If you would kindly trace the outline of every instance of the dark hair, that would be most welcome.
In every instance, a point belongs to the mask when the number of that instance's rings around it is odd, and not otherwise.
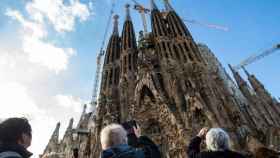
[[[26,118],[8,118],[8,119],[0,123],[0,143],[6,144],[10,144],[17,143],[17,141],[21,139],[22,135],[24,133],[30,136],[32,135],[32,131],[31,126]]]

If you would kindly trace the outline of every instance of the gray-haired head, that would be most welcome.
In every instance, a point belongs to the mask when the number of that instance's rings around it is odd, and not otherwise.
[[[223,129],[219,128],[211,128],[206,135],[206,141],[207,149],[213,151],[221,151],[229,149],[229,140],[230,142],[229,136]]]
[[[127,144],[127,133],[123,127],[121,125],[117,124],[111,124],[102,129],[101,134],[101,145],[103,150],[105,150],[109,148],[114,146],[123,144]]]

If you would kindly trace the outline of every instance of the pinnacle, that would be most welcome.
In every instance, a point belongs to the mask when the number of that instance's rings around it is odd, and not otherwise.
[[[155,0],[150,0],[151,6],[151,10],[158,10],[158,9],[154,1]]]
[[[117,14],[113,16],[114,22],[113,35],[118,35],[118,24],[119,14],[118,16]]]
[[[126,19],[127,21],[131,21],[130,10],[130,5],[128,4],[125,5],[126,13]]]
[[[164,2],[165,8],[168,12],[173,11],[174,11],[174,10],[169,2],[169,0],[163,0]]]

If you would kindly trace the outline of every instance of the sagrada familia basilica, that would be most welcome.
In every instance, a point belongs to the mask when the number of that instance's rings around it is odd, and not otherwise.
[[[71,119],[62,140],[59,140],[59,133],[60,123],[58,123],[41,157],[48,158],[73,158],[73,153],[82,158],[98,158],[101,152],[100,137],[100,130],[109,123],[119,123],[129,120],[136,120],[140,126],[142,133],[153,139],[160,149],[163,158],[186,158],[186,147],[192,137],[203,127],[221,127],[229,133],[232,140],[232,148],[239,151],[250,152],[257,146],[265,146],[272,149],[280,150],[280,103],[266,90],[264,86],[255,76],[244,69],[248,77],[248,81],[242,78],[238,71],[230,66],[234,79],[234,81],[228,74],[212,52],[205,44],[199,44],[195,42],[187,27],[168,1],[165,1],[165,8],[162,12],[152,0],[151,1],[151,33],[140,34],[137,42],[132,19],[127,5],[126,10],[126,16],[121,34],[119,34],[118,23],[118,15],[114,16],[114,27],[106,50],[103,68],[101,85],[98,104],[94,111],[87,112],[86,105],[76,128],[73,125],[73,119]]]

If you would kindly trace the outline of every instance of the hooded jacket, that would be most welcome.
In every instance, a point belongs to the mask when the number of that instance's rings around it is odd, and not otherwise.
[[[102,152],[101,158],[144,158],[144,152],[142,150],[138,150],[129,146],[130,145],[124,144],[123,145],[119,145],[106,150]]]
[[[30,152],[22,146],[18,144],[0,144],[0,158],[28,158],[33,155],[32,154],[31,152]]]

